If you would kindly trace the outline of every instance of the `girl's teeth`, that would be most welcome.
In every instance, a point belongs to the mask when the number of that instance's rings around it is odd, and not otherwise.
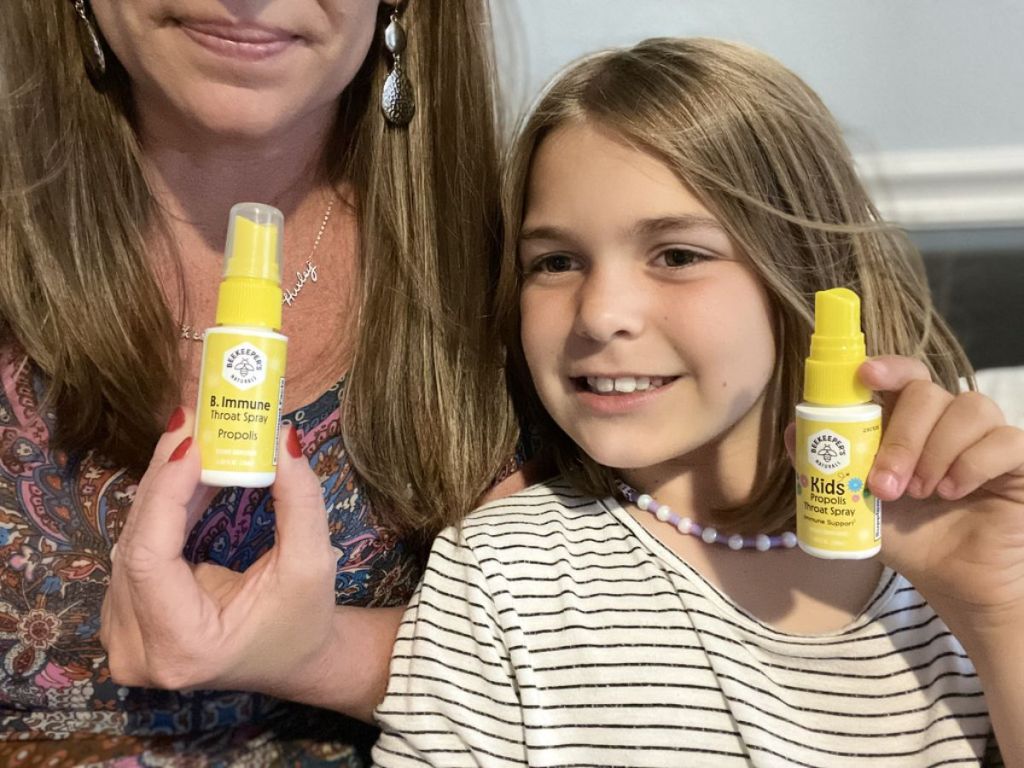
[[[663,379],[658,377],[637,376],[639,377],[621,377],[617,378],[599,377],[586,377],[587,385],[593,391],[603,394],[615,392],[620,393],[630,393],[638,391],[645,391],[663,386]]]
[[[614,380],[614,385],[615,391],[623,393],[630,393],[636,391],[637,387],[637,380],[633,377],[622,377]]]

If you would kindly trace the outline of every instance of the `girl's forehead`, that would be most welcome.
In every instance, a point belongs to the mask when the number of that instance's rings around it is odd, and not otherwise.
[[[540,141],[533,154],[525,195],[525,221],[537,216],[573,219],[592,219],[596,217],[611,221],[675,217],[702,218],[712,222],[716,218],[691,187],[684,183],[673,168],[653,154],[631,145],[622,137],[602,126],[586,122],[571,122],[558,127]]]

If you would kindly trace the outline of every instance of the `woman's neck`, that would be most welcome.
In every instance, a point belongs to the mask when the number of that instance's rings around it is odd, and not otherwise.
[[[274,133],[258,137],[220,136],[188,122],[171,120],[166,113],[154,114],[139,108],[138,120],[147,178],[157,202],[173,229],[188,228],[215,249],[221,248],[230,207],[238,202],[251,201],[271,204],[283,211],[287,220],[311,198],[323,198],[317,189],[317,165],[333,123],[333,112],[324,111],[296,121]],[[312,204],[319,208],[323,203],[318,199]]]

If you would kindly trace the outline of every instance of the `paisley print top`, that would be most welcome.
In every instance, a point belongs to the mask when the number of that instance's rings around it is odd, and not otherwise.
[[[182,693],[126,688],[112,682],[98,635],[101,605],[110,570],[109,553],[132,502],[138,478],[121,469],[107,467],[89,454],[75,459],[50,445],[55,415],[40,408],[46,380],[24,357],[9,349],[0,351],[0,766],[162,766],[361,765],[371,732],[342,716],[249,693],[211,692]],[[296,425],[306,456],[322,480],[333,545],[342,552],[336,571],[337,603],[382,606],[406,603],[421,573],[421,562],[412,550],[377,518],[366,500],[342,442],[340,400],[345,382],[339,382],[314,402],[285,416]],[[192,561],[210,561],[242,571],[273,545],[272,503],[265,489],[226,488],[219,494],[189,537],[187,555]]]

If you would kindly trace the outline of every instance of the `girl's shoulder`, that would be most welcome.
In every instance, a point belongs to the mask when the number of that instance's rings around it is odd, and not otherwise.
[[[527,554],[530,561],[577,562],[581,553],[598,554],[609,546],[616,550],[628,533],[614,514],[608,500],[597,498],[576,489],[561,476],[533,485],[521,491],[479,507],[459,524],[443,531],[438,538],[443,546],[469,550],[490,562],[507,563],[520,563]]]
[[[505,526],[530,526],[570,519],[593,517],[608,513],[607,507],[600,499],[575,489],[568,480],[560,475],[534,484],[507,496],[487,503],[479,507],[466,517],[461,526],[465,530],[479,531],[497,524]]]

